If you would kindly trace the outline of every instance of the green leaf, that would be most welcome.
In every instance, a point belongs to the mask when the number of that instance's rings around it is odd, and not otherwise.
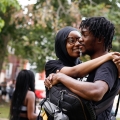
[[[5,24],[4,20],[1,19],[1,16],[0,19],[0,33]]]

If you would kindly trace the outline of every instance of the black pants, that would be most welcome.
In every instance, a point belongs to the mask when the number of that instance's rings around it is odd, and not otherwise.
[[[28,118],[24,117],[19,117],[19,120],[30,120]]]
[[[6,96],[7,95],[7,91],[3,90],[5,91],[2,91],[2,95]]]

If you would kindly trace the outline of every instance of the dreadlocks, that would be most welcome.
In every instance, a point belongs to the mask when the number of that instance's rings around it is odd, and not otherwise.
[[[91,33],[92,31],[92,33],[95,37],[101,39],[99,40],[104,39],[104,42],[105,50],[107,50],[107,48],[109,52],[112,47],[112,41],[114,34],[114,32],[115,28],[113,24],[105,18],[103,17],[90,17],[92,18],[87,18],[87,19],[82,21],[80,25],[80,29],[87,28],[88,28]]]

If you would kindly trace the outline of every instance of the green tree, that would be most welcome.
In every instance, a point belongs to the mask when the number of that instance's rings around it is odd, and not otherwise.
[[[18,6],[20,6],[16,3],[12,8],[11,10],[10,5],[5,6],[6,10],[5,12],[0,12],[0,16],[4,16],[0,18],[0,28],[1,32],[0,39],[0,45],[4,47],[0,50],[0,51],[4,55],[0,58],[4,58],[7,49],[6,48],[8,41],[12,49],[15,49],[15,55],[20,56],[25,59],[28,59],[31,64],[37,66],[36,70],[41,72],[44,68],[45,62],[50,59],[56,58],[54,50],[54,40],[55,35],[59,29],[63,27],[68,25],[71,26],[78,28],[82,18],[84,17],[99,16],[104,16],[111,20],[115,25],[116,27],[116,32],[113,46],[113,50],[115,50],[120,51],[119,43],[119,33],[120,33],[119,29],[120,25],[119,18],[120,17],[119,8],[117,4],[120,1],[113,0],[110,2],[109,0],[105,1],[101,0],[71,0],[71,2],[68,2],[68,0],[38,0],[37,4],[27,6],[28,12],[27,14],[23,14],[24,9],[20,11],[16,12],[14,8],[14,7]],[[3,59],[1,63],[1,60],[0,62],[0,66],[2,65]],[[1,5],[5,5],[0,2],[0,7]],[[4,0],[2,1],[6,1],[8,0]],[[2,40],[4,39],[4,42]],[[6,39],[6,43],[4,43],[5,42]]]
[[[9,0],[9,3],[8,0],[0,0],[0,59],[1,57],[0,62],[0,70],[1,72],[3,62],[6,54],[7,54],[7,47],[8,43],[12,38],[12,34],[14,34],[15,26],[14,21],[11,19],[13,19],[13,15],[16,11],[17,10],[20,8],[18,2],[16,0],[12,1],[14,0]]]
[[[66,0],[60,1],[62,0],[54,1],[50,0],[48,1],[41,1],[37,3],[37,4],[33,6],[33,5],[26,7],[28,8],[28,12],[26,16],[23,16],[21,24],[22,27],[19,27],[17,32],[17,30],[16,29],[17,34],[16,39],[13,40],[15,41],[11,41],[10,45],[12,45],[12,48],[15,48],[15,54],[17,55],[21,55],[24,59],[28,59],[31,64],[37,66],[37,71],[42,71],[44,68],[45,62],[49,59],[53,59],[56,57],[54,51],[54,38],[57,31],[64,26],[74,24],[74,26],[77,27],[76,20],[76,16],[74,16],[75,12],[78,16],[79,15],[78,10],[79,10],[78,7],[76,7],[76,5],[69,4],[67,0],[65,1]],[[30,21],[31,24],[26,23],[26,19]],[[28,16],[31,14],[32,14],[32,16]],[[75,10],[74,6],[75,7],[77,8]]]

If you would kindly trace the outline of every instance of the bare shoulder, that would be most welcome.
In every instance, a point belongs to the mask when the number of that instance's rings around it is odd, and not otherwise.
[[[35,93],[32,91],[28,91],[26,96],[27,98],[28,99],[35,98]]]

